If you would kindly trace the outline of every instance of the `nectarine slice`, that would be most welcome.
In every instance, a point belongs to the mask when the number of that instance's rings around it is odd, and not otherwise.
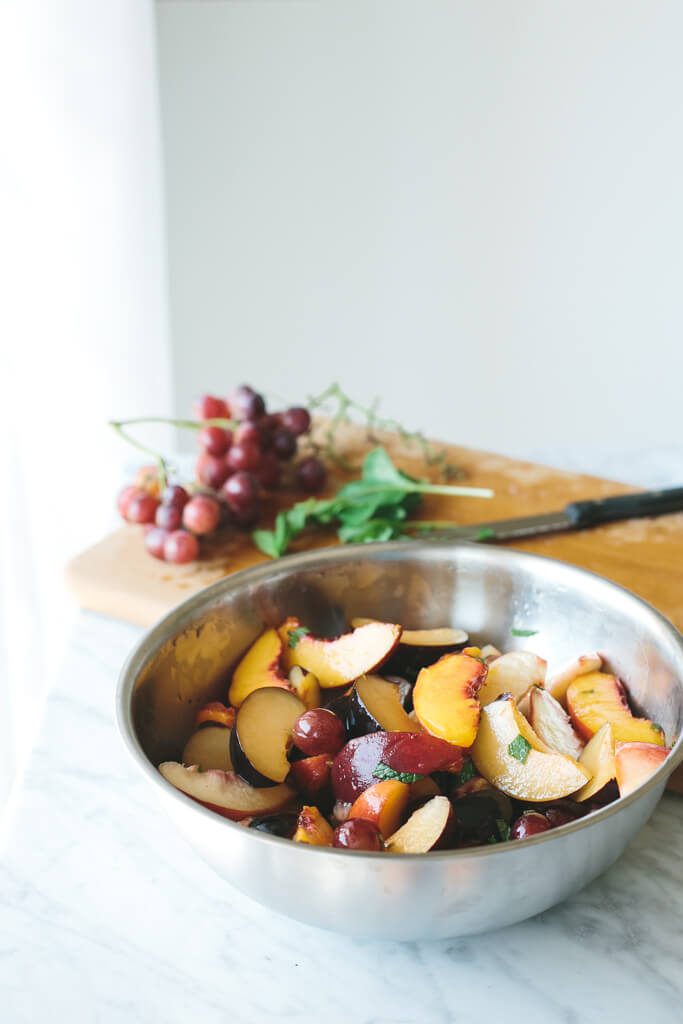
[[[545,660],[528,651],[513,651],[502,655],[489,663],[487,676],[479,694],[479,699],[482,707],[490,703],[504,693],[511,693],[515,700],[519,700],[533,685],[544,686],[547,665]]]
[[[316,806],[304,806],[301,810],[298,818],[296,831],[293,838],[295,842],[318,846],[332,846],[334,835],[333,829]]]
[[[290,686],[288,679],[283,675],[280,665],[282,650],[282,642],[277,630],[267,629],[251,646],[235,668],[229,690],[228,699],[233,707],[238,708],[251,693],[260,688],[267,687],[281,687],[286,689]]]
[[[376,783],[368,788],[355,800],[348,815],[349,819],[360,818],[367,820],[375,824],[383,837],[391,835],[399,828],[410,797],[410,786],[397,780],[385,780]]]
[[[195,718],[195,726],[211,723],[210,724],[221,725],[231,729],[234,724],[235,714],[235,707],[229,707],[218,701],[214,701],[203,705],[198,711]]]
[[[616,676],[606,673],[595,672],[579,676],[568,685],[566,697],[568,710],[574,726],[583,738],[590,739],[606,723],[611,723],[615,742],[645,742],[663,746],[665,741],[662,728],[647,719],[634,717],[629,707],[624,686]]]
[[[366,675],[357,680],[351,695],[351,712],[354,722],[354,731],[359,734],[383,730],[389,732],[415,732],[415,725],[402,706],[399,685],[376,675]]]
[[[598,793],[610,782],[615,778],[615,771],[614,741],[611,724],[605,723],[587,744],[578,761],[591,775],[590,780],[573,796],[576,801],[583,802],[591,798]]]
[[[234,773],[212,769],[202,773],[197,766],[185,766],[176,762],[165,762],[159,765],[159,770],[163,777],[178,790],[220,814],[234,820],[240,820],[246,817],[275,813],[283,809],[296,795],[294,790],[285,784],[264,789],[254,788]]]
[[[437,648],[445,647],[449,648],[459,646],[467,642],[468,634],[461,629],[450,627],[438,627],[426,629],[403,629],[399,644],[407,646]],[[379,621],[370,618],[356,617],[351,620],[351,627],[355,628]]]
[[[371,672],[385,660],[397,645],[401,632],[401,626],[388,623],[369,623],[335,639],[318,639],[307,633],[300,636],[294,635],[296,643],[287,647],[287,657],[290,667],[297,665],[316,676],[322,688],[331,688],[349,683]]]
[[[643,742],[617,742],[616,747],[615,760],[616,778],[620,796],[626,796],[644,784],[661,765],[668,755],[669,750],[660,745]]]
[[[476,736],[480,713],[478,695],[487,673],[487,667],[480,661],[463,654],[448,654],[431,666],[420,670],[413,693],[414,710],[421,725],[432,735],[461,747],[470,747]]]
[[[184,748],[182,755],[182,763],[186,765],[195,765],[202,771],[213,769],[219,769],[227,772],[232,771],[233,767],[230,752],[230,730],[221,725],[210,725],[202,728],[193,733]]]
[[[317,678],[311,673],[305,672],[298,666],[293,666],[289,673],[289,684],[292,689],[305,705],[308,711],[321,706],[322,702],[321,695],[321,689]]]
[[[575,732],[570,720],[560,703],[546,690],[535,685],[531,690],[529,697],[529,721],[536,735],[551,749],[579,760],[584,745]]]
[[[420,854],[445,846],[453,833],[454,817],[452,806],[449,800],[443,796],[435,796],[412,814],[406,823],[387,839],[385,848],[388,852],[404,854]]]
[[[558,799],[573,793],[589,780],[589,772],[571,757],[551,751],[536,735],[519,711],[511,695],[505,695],[483,708],[477,737],[471,752],[472,759],[479,773],[493,785],[509,796],[525,801],[540,802]]]
[[[552,676],[547,684],[547,688],[559,703],[566,707],[566,692],[570,683],[580,676],[602,670],[602,657],[596,652],[585,655],[581,655]]]
[[[352,803],[363,791],[377,782],[377,777],[373,774],[381,762],[398,773],[428,775],[435,771],[453,768],[459,771],[464,762],[463,750],[437,738],[424,733],[397,733],[377,732],[350,740],[335,757],[332,768],[332,783],[336,800],[343,803]]]
[[[292,742],[292,730],[296,721],[306,710],[304,704],[290,691],[277,687],[257,689],[248,696],[238,710],[231,736],[231,756],[236,772],[253,786],[268,786],[285,781],[290,769],[287,755]]]

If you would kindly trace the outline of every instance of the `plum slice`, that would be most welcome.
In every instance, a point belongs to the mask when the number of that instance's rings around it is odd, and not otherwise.
[[[455,816],[450,802],[445,796],[435,796],[412,814],[408,821],[387,840],[385,845],[388,852],[407,854],[419,854],[443,847],[447,844],[452,835],[455,823]]]
[[[335,799],[341,803],[353,803],[362,792],[379,780],[373,773],[380,762],[397,772],[421,775],[428,775],[435,771],[450,768],[456,771],[460,770],[464,762],[464,754],[460,748],[424,733],[377,732],[350,740],[334,758],[331,776]]]
[[[211,769],[218,769],[231,772],[233,767],[230,754],[230,730],[221,725],[210,725],[199,729],[193,733],[185,746],[182,755],[182,763],[189,766],[195,764],[202,772]]]
[[[195,766],[185,766],[177,762],[165,762],[159,765],[160,774],[177,789],[205,806],[230,819],[237,820],[256,815],[274,814],[284,809],[297,794],[286,784],[263,789],[255,789],[234,773],[214,769],[202,772]]]
[[[357,680],[350,698],[350,708],[353,719],[354,732],[358,735],[383,730],[389,732],[415,732],[415,724],[408,716],[401,702],[401,691],[399,685],[376,675],[366,675]]]
[[[245,700],[238,710],[231,736],[230,752],[235,770],[245,781],[256,787],[272,786],[285,781],[290,769],[287,755],[292,742],[292,730],[296,720],[306,711],[304,703],[290,691],[277,687],[266,687],[252,692]]]

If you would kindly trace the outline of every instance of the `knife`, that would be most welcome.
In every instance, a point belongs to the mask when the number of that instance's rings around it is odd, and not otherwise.
[[[562,510],[542,514],[460,526],[442,527],[428,534],[429,539],[458,539],[485,542],[505,541],[569,531],[577,531],[616,521],[656,516],[683,510],[683,486],[668,489],[639,492],[600,499],[571,502]]]

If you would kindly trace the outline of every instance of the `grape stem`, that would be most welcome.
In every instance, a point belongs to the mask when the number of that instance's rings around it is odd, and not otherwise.
[[[324,432],[324,454],[345,469],[353,468],[337,453],[335,444],[338,427],[345,422],[352,422],[350,412],[355,412],[365,418],[368,440],[376,440],[375,430],[395,431],[404,442],[415,444],[419,447],[423,459],[428,466],[439,468],[446,481],[462,475],[460,470],[449,461],[446,449],[437,451],[421,431],[409,431],[397,420],[378,416],[379,399],[375,399],[370,406],[365,406],[347,396],[338,383],[334,382],[327,389],[317,396],[309,396],[308,405],[310,410],[320,409],[324,411],[331,401],[337,404],[332,412],[330,421]],[[443,493],[435,491],[430,493]]]
[[[225,418],[214,418],[201,421],[185,419],[178,419],[163,417],[150,416],[148,417],[140,417],[118,421],[109,421],[109,426],[124,440],[143,453],[154,459],[157,465],[160,485],[162,489],[166,486],[169,475],[169,463],[161,454],[140,442],[129,433],[126,428],[142,424],[161,424],[175,427],[179,429],[198,430],[206,426],[217,426],[227,429],[233,429],[240,425],[237,421]]]

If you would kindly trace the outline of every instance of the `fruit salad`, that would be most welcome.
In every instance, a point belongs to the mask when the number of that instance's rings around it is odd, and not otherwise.
[[[550,677],[545,660],[530,651],[501,652],[492,646],[474,647],[463,629],[413,629],[370,619],[352,619],[349,631],[334,639],[316,637],[303,622],[291,617],[278,627],[265,630],[240,659],[226,688],[226,703],[217,700],[201,707],[179,762],[162,762],[158,771],[176,788],[216,812],[252,829],[308,845],[378,853],[413,854],[522,840],[569,823],[638,788],[669,754],[663,728],[633,712],[623,682],[608,670],[599,654],[586,654]]]

